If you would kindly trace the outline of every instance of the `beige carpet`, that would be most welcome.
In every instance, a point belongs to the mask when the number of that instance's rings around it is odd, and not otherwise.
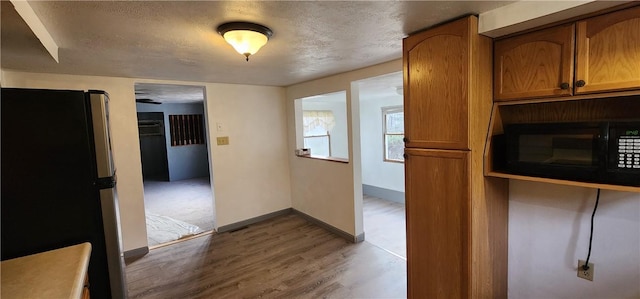
[[[215,221],[211,188],[208,177],[200,178],[169,182],[161,181],[144,181],[145,209],[148,213],[164,216],[189,224],[197,226],[203,231],[208,231],[213,230]],[[147,223],[148,233],[151,236],[153,232],[149,232],[149,223]]]
[[[149,246],[155,246],[198,234],[204,232],[199,227],[167,216],[158,215],[148,211],[146,213],[146,222]]]

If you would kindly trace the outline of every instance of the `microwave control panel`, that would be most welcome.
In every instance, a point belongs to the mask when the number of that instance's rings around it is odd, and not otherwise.
[[[617,144],[618,150],[618,161],[617,165],[619,169],[640,170],[640,136],[618,136]]]

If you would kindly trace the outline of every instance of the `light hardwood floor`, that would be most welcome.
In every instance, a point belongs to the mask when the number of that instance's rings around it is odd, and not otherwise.
[[[406,298],[406,262],[401,258],[367,242],[353,244],[294,214],[290,214],[271,219],[234,232],[206,235],[164,247],[155,249],[141,259],[128,263],[126,269],[129,294],[131,298]]]
[[[405,205],[403,204],[366,195],[363,196],[363,214],[365,237],[365,241],[369,242],[402,257],[406,259],[406,230]]]

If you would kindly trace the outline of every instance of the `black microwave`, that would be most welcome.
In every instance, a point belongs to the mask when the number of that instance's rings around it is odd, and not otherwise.
[[[494,163],[505,172],[515,174],[568,180],[634,186],[640,186],[640,120],[622,121],[583,122],[573,123],[543,123],[509,124],[504,127],[504,134],[496,145],[498,149],[494,154]]]

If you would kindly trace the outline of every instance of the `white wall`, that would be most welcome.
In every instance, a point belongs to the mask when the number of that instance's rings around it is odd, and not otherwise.
[[[577,259],[585,260],[587,256],[590,230],[590,218],[595,203],[596,189],[566,186],[511,180],[510,183],[508,283],[509,289],[509,298],[640,298],[640,193],[633,193],[602,190],[599,204],[595,215],[593,243],[590,262],[594,263],[594,281],[592,282],[577,277]]]
[[[134,83],[179,84],[205,86],[206,90],[205,108],[207,113],[208,140],[215,140],[215,136],[229,136],[231,145],[223,146],[209,145],[216,209],[216,225],[221,226],[291,207],[287,138],[284,88],[243,85],[104,77],[28,73],[3,70],[1,81],[4,87],[64,89],[99,89],[107,91],[110,96],[110,112],[113,152],[115,165],[118,170],[118,186],[124,251],[147,246],[140,153],[134,92]],[[224,132],[217,132],[215,123],[223,123]]]
[[[363,233],[362,222],[362,197],[360,159],[359,107],[357,102],[353,102],[353,98],[358,96],[357,88],[353,89],[351,82],[390,73],[402,71],[402,59],[378,65],[290,86],[286,88],[288,130],[289,134],[288,153],[291,170],[291,185],[292,207],[346,232],[355,236]],[[297,157],[293,154],[296,147],[295,100],[311,96],[341,91],[347,90],[347,116],[349,132],[349,163],[343,163]]]
[[[294,153],[287,148],[287,121],[284,97],[284,88],[260,86],[225,84],[206,84],[207,96],[206,108],[209,119],[210,136],[213,161],[214,186],[216,201],[216,225],[223,226],[291,207],[291,192],[288,153]],[[215,139],[219,136],[229,136],[230,145],[216,146]],[[216,123],[222,123],[223,131],[216,131]]]
[[[399,95],[372,99],[360,98],[361,144],[362,182],[363,184],[396,191],[404,192],[405,188],[404,171],[404,164],[400,163],[383,161],[384,155],[383,122],[382,107],[397,106],[403,106],[403,97]]]

